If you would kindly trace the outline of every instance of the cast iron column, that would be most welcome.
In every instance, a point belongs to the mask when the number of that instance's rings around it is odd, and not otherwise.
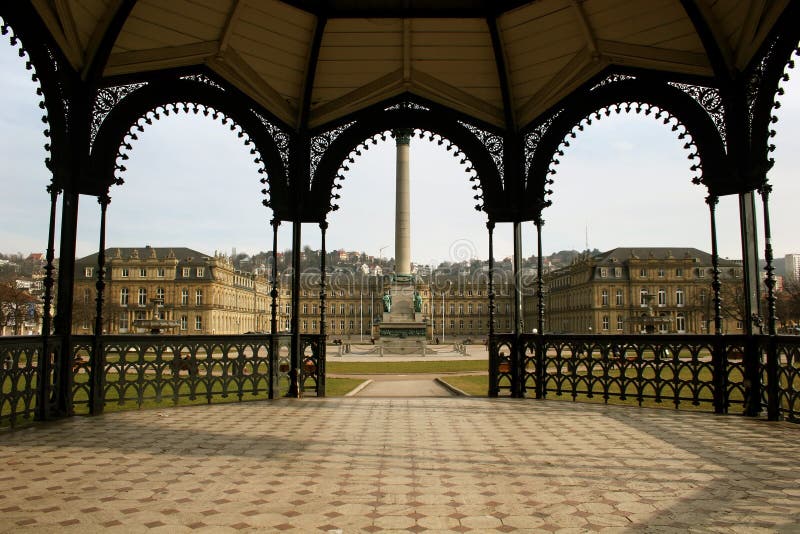
[[[72,309],[74,293],[75,259],[79,194],[65,188],[62,198],[61,227],[57,298],[56,303],[56,314],[54,320],[54,332],[61,342],[60,350],[55,363],[54,394],[53,414],[60,417],[73,415],[72,394],[73,377],[71,372],[73,359],[71,343],[72,325]]]
[[[299,329],[299,307],[301,283],[301,267],[300,263],[301,253],[301,228],[302,224],[300,220],[293,221],[293,245],[292,254],[293,258],[292,262],[293,266],[292,291],[291,304],[292,308],[291,329],[292,348],[290,374],[289,380],[290,380],[289,390],[287,396],[292,397],[299,398],[301,393],[299,381],[299,374],[303,351]]]
[[[743,261],[743,281],[745,297],[744,330],[746,338],[744,365],[745,401],[744,413],[748,416],[758,416],[761,410],[761,375],[760,371],[761,353],[755,334],[755,328],[761,326],[761,320],[759,314],[759,281],[757,229],[754,196],[754,192],[750,191],[739,195],[740,218]]]
[[[270,223],[273,229],[272,252],[271,281],[271,289],[270,293],[271,301],[270,338],[269,370],[270,376],[268,386],[268,395],[270,399],[274,399],[275,395],[275,384],[277,377],[277,371],[278,359],[277,355],[279,348],[278,337],[278,294],[279,296],[278,283],[277,251],[278,241],[278,231],[281,221],[274,217]]]
[[[106,191],[97,198],[101,208],[100,229],[96,289],[96,312],[93,341],[93,346],[90,373],[90,414],[95,415],[103,414],[104,406],[104,396],[105,354],[103,348],[103,311],[105,280],[105,262],[106,218],[107,207],[111,199]]]
[[[328,227],[328,223],[324,221],[319,223],[321,234],[321,248],[320,267],[321,271],[320,280],[320,339],[317,347],[316,378],[316,393],[319,398],[325,395],[325,368],[326,346],[326,311],[326,231]]]
[[[709,206],[712,260],[712,281],[714,316],[714,330],[715,338],[713,343],[712,364],[714,389],[713,393],[715,413],[720,414],[727,413],[728,400],[727,387],[727,359],[725,342],[722,333],[721,298],[720,292],[721,288],[719,262],[717,235],[715,210],[718,202],[718,196],[710,195],[706,198],[706,202]]]
[[[46,254],[45,277],[43,283],[44,287],[42,329],[42,348],[38,362],[37,393],[36,419],[41,421],[49,419],[50,411],[50,395],[52,384],[52,355],[50,351],[50,338],[52,326],[51,315],[54,281],[53,275],[54,269],[54,249],[57,201],[61,190],[53,183],[46,188],[50,196],[50,209],[48,231],[48,240]]]
[[[490,220],[486,224],[488,231],[488,297],[489,301],[488,306],[488,321],[489,375],[489,386],[488,397],[497,397],[499,393],[498,382],[499,364],[499,360],[497,352],[497,343],[495,337],[495,304],[494,281],[493,234],[495,223]]]
[[[522,365],[523,353],[521,345],[521,337],[524,328],[523,315],[522,277],[521,266],[521,223],[516,220],[513,224],[513,252],[514,306],[514,331],[513,354],[511,355],[512,375],[512,397],[524,397],[524,383],[522,375]]]
[[[765,283],[767,290],[767,318],[768,336],[766,349],[767,355],[767,407],[768,419],[774,421],[780,419],[780,410],[778,368],[778,358],[776,342],[776,321],[775,306],[776,300],[774,292],[775,281],[774,277],[773,254],[771,242],[771,230],[769,212],[769,196],[772,190],[772,186],[764,182],[758,191],[762,198],[765,241],[766,277]]]
[[[396,143],[396,202],[395,225],[395,274],[400,275],[407,275],[411,274],[410,249],[410,195],[409,160],[410,138],[413,132],[408,129],[399,129],[394,132]]]
[[[536,361],[536,384],[535,395],[537,399],[544,398],[545,394],[545,383],[544,385],[546,358],[543,334],[545,321],[544,296],[543,290],[544,286],[543,279],[542,234],[543,219],[539,215],[535,222],[537,233],[537,316]]]

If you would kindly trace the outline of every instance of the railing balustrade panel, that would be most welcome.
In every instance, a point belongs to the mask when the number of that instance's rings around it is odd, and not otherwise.
[[[20,422],[33,420],[35,414],[37,399],[37,388],[39,384],[39,361],[44,342],[40,336],[14,336],[12,337],[0,337],[0,427],[16,427]],[[50,347],[50,352],[57,351],[59,345],[55,340],[51,340]],[[52,375],[47,383],[52,384]]]
[[[800,422],[800,336],[778,336],[775,341],[777,360],[777,390],[779,415],[787,421]]]

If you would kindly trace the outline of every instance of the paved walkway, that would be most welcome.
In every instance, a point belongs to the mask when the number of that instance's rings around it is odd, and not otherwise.
[[[0,435],[0,532],[8,532],[366,532],[490,531],[551,532],[800,532],[800,474],[797,451],[800,426],[713,415],[548,401],[453,398],[413,399],[352,398],[287,400],[116,413],[94,418],[75,418]]]
[[[452,392],[434,380],[441,375],[416,375],[362,375],[371,381],[354,395],[358,397],[401,397],[410,398],[433,397],[450,397]]]

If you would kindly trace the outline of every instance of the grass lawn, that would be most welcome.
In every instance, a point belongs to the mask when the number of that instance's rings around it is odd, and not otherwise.
[[[488,362],[484,360],[424,361],[394,362],[341,362],[328,359],[326,363],[326,371],[331,374],[403,374],[426,373],[447,373],[471,371],[488,371]]]
[[[365,380],[349,378],[326,378],[326,396],[331,397],[341,397],[353,390],[357,386],[364,382]]]

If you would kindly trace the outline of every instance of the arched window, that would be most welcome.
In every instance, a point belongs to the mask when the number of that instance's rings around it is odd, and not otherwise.
[[[676,291],[676,305],[678,306],[682,306],[685,304],[684,293],[683,289],[679,287]]]
[[[640,306],[647,306],[647,300],[648,292],[646,288],[641,288],[640,291]]]
[[[658,307],[662,307],[666,305],[666,290],[664,289],[659,289],[658,292]]]

